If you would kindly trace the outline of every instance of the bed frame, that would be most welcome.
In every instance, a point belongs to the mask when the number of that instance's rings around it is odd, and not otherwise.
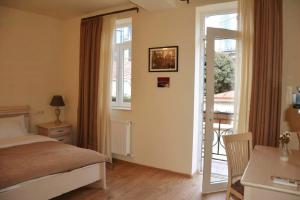
[[[85,167],[62,173],[47,176],[23,182],[19,184],[5,188],[0,190],[0,200],[45,200],[53,198],[61,195],[65,193],[84,186],[89,185],[89,187],[97,188],[106,189],[106,172],[105,163],[97,163],[99,164],[90,165]],[[0,118],[5,117],[23,115],[25,116],[26,124],[27,128],[29,128],[30,123],[29,116],[29,106],[12,106],[8,107],[0,107]]]

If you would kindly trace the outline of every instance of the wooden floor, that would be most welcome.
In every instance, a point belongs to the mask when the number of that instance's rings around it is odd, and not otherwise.
[[[189,178],[181,175],[156,169],[150,168],[128,163],[127,162],[115,161],[113,168],[109,167],[107,170],[107,183],[108,189],[105,191],[98,189],[93,189],[86,187],[81,188],[56,198],[54,200],[129,200],[221,200],[225,200],[225,193],[219,193],[201,197],[201,176],[197,175],[193,178]]]

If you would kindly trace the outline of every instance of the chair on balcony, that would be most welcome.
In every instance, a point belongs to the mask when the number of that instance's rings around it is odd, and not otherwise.
[[[243,200],[244,188],[240,181],[249,160],[253,149],[252,140],[252,133],[248,133],[236,134],[223,136],[223,139],[227,156],[228,168],[228,185],[226,197],[226,200],[230,200],[230,197],[237,198]]]

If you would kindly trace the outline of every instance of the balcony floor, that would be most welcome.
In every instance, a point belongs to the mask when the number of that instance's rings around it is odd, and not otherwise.
[[[228,176],[228,174],[227,161],[223,161],[212,159],[212,163],[211,168],[212,168],[211,173],[211,182],[214,183],[227,182]],[[202,160],[202,165],[203,163],[203,158]]]
[[[227,162],[228,161],[224,161],[214,160],[213,158],[212,163],[212,171],[211,182],[227,182],[228,173]]]

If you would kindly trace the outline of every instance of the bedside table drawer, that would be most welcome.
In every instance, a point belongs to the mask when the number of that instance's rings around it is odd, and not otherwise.
[[[58,137],[70,134],[71,132],[71,128],[69,127],[64,127],[66,128],[61,128],[53,129],[49,130],[49,137]]]
[[[59,141],[64,143],[71,144],[72,143],[71,138],[70,136],[66,135],[64,136],[62,136],[54,138],[55,139]]]
[[[57,124],[53,122],[51,122],[47,123],[39,124],[37,125],[38,129],[38,134],[42,135],[55,139],[64,143],[72,144],[72,126],[71,124],[67,122],[63,122],[59,124]]]

